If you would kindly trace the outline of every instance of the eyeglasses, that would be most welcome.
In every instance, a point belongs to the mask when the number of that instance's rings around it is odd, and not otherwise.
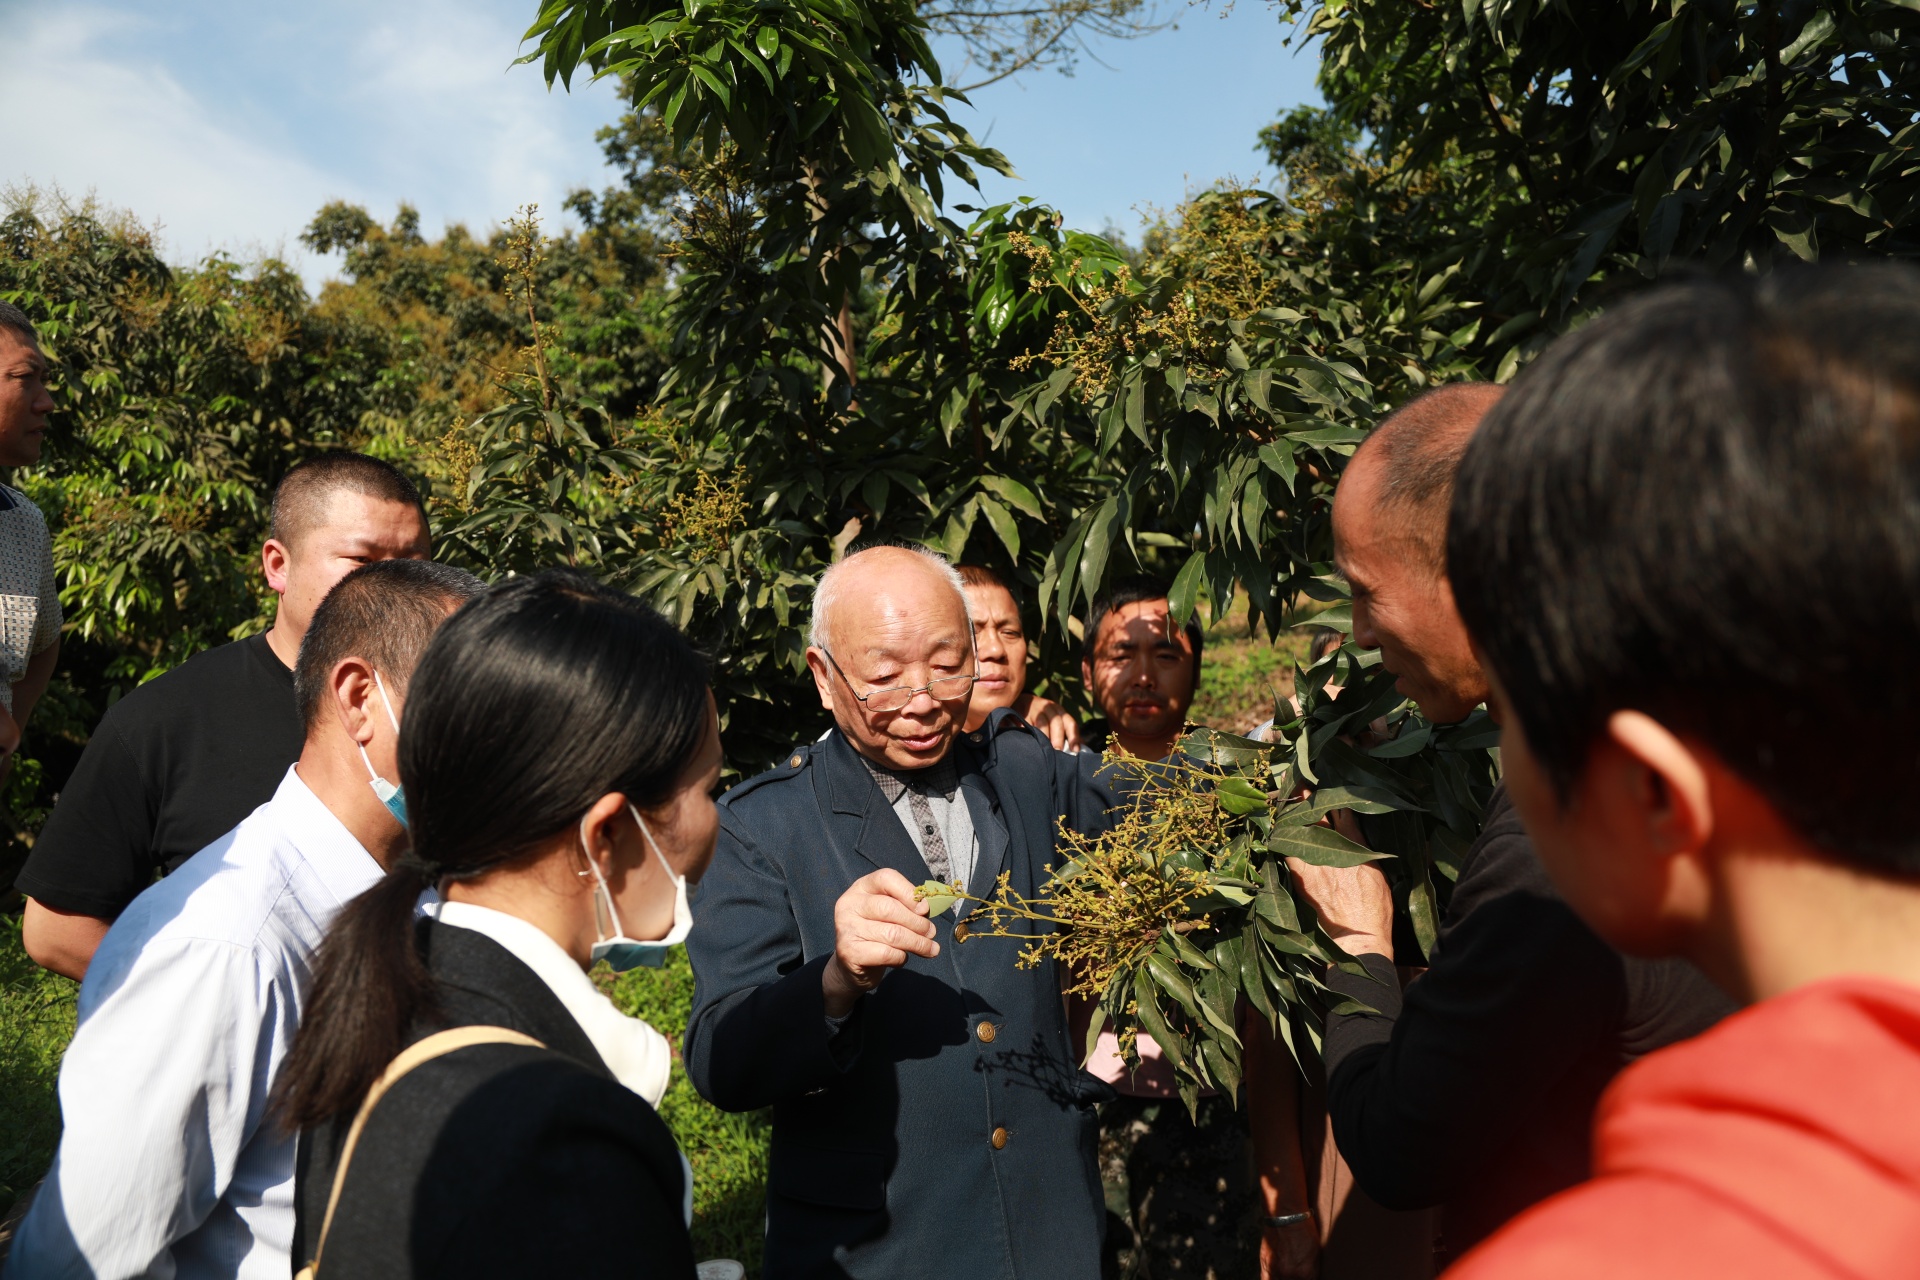
[[[920,693],[927,693],[935,700],[941,702],[956,701],[966,697],[978,677],[977,673],[939,678],[932,681],[926,686],[911,688],[903,686],[877,690],[863,695],[857,690],[830,651],[822,648],[822,652],[853,694],[869,712],[882,713],[897,711],[906,707]]]

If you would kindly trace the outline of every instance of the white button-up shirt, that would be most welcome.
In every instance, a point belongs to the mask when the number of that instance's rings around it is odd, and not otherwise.
[[[107,934],[91,963],[79,996],[78,1029],[61,1067],[59,1093],[65,1126],[56,1160],[13,1243],[8,1277],[238,1277],[286,1280],[292,1268],[294,1141],[265,1116],[269,1091],[298,1026],[314,953],[334,913],[381,877],[381,867],[290,768],[271,801],[134,900]]]

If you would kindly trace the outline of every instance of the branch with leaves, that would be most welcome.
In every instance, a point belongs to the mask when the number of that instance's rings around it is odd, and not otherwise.
[[[918,890],[935,914],[966,900],[977,906],[955,929],[956,939],[1019,938],[1018,967],[1057,962],[1067,991],[1097,1002],[1084,1049],[1089,1058],[1103,1029],[1114,1029],[1124,1059],[1138,1062],[1140,1034],[1152,1036],[1176,1071],[1179,1092],[1191,1111],[1204,1088],[1235,1095],[1242,1075],[1241,1006],[1265,1018],[1302,1066],[1320,1052],[1326,1016],[1365,1008],[1324,984],[1329,966],[1365,977],[1366,969],[1337,945],[1292,886],[1285,860],[1346,867],[1382,860],[1407,901],[1427,904],[1414,921],[1424,947],[1431,947],[1431,869],[1456,863],[1428,851],[1459,847],[1477,831],[1477,819],[1436,798],[1453,776],[1422,757],[1453,755],[1466,777],[1491,777],[1484,722],[1436,730],[1392,692],[1391,677],[1348,649],[1298,673],[1301,709],[1276,700],[1275,742],[1264,742],[1198,727],[1189,731],[1168,761],[1151,763],[1111,755],[1105,766],[1125,799],[1111,828],[1097,836],[1061,831],[1066,860],[1032,898],[1014,892],[1005,874],[984,896],[932,880]],[[1325,822],[1338,809],[1389,821],[1391,849],[1373,849],[1345,837]]]

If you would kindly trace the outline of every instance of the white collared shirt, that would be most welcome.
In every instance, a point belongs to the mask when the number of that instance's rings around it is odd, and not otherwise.
[[[294,1218],[294,1141],[265,1116],[269,1092],[298,1025],[314,952],[336,911],[381,878],[380,866],[290,768],[271,801],[138,897],[112,926],[90,964],[79,998],[78,1029],[62,1064],[58,1087],[65,1127],[55,1162],[13,1242],[10,1277],[205,1277],[287,1280]]]

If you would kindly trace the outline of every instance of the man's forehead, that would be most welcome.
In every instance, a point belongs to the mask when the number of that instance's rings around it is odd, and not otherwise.
[[[1172,625],[1168,601],[1161,599],[1135,602],[1115,608],[1101,622],[1101,643],[1116,645],[1131,645],[1146,641],[1169,645],[1173,644],[1175,629]]]
[[[24,363],[41,370],[48,368],[48,361],[36,344],[15,334],[10,330],[0,328],[0,360],[10,365]]]

